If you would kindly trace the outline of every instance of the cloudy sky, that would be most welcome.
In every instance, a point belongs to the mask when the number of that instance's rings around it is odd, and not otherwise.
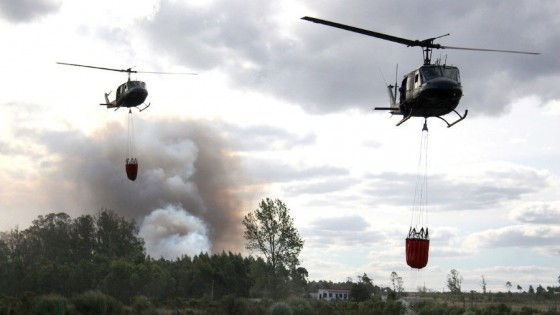
[[[244,251],[241,218],[264,198],[279,198],[287,204],[306,245],[300,258],[311,279],[341,281],[366,273],[379,285],[389,285],[392,270],[402,276],[407,291],[424,285],[433,290],[444,290],[449,270],[456,269],[464,277],[463,290],[481,290],[482,275],[491,291],[506,291],[506,281],[523,288],[556,285],[560,269],[560,150],[558,143],[560,112],[560,5],[555,1],[477,1],[473,2],[425,1],[345,1],[137,0],[81,2],[60,0],[0,0],[0,39],[3,43],[0,64],[0,230],[27,227],[38,215],[63,211],[75,216],[107,208],[137,221],[149,254],[169,258],[206,251]],[[384,81],[393,82],[397,65],[399,78],[422,63],[421,50],[300,20],[304,16],[312,16],[412,39],[423,39],[451,33],[438,41],[441,45],[541,52],[539,56],[452,50],[434,51],[434,56],[460,68],[464,94],[458,111],[469,110],[469,118],[449,129],[438,119],[429,119],[428,175],[428,225],[432,236],[429,266],[418,272],[405,264],[404,240],[410,227],[423,121],[415,118],[396,128],[399,118],[371,108],[389,105]],[[102,96],[126,80],[126,74],[58,65],[56,61],[142,71],[197,72],[198,76],[142,74],[132,76],[148,83],[150,108],[142,113],[134,112],[135,140],[140,169],[136,182],[127,180],[124,170],[127,140],[127,111],[101,108]]]

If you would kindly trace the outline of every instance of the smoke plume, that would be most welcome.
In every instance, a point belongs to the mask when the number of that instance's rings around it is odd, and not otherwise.
[[[91,213],[102,208],[108,208],[128,218],[137,220],[141,228],[141,236],[145,238],[148,254],[169,258],[206,251],[219,252],[223,250],[240,251],[242,246],[241,220],[245,201],[235,193],[247,182],[238,160],[232,153],[219,128],[211,127],[208,123],[195,121],[136,121],[135,140],[139,166],[138,177],[134,182],[128,180],[124,170],[127,139],[125,127],[118,124],[107,124],[92,135],[88,135],[75,131],[51,132],[33,134],[29,132],[25,135],[45,147],[47,153],[40,158],[39,164],[43,166],[40,177],[48,207],[62,210],[79,207]]]
[[[208,230],[205,223],[199,218],[193,216],[185,210],[179,207],[170,205],[165,208],[155,210],[144,218],[142,225],[140,227],[139,236],[144,238],[146,242],[145,246],[148,253],[156,258],[162,257],[168,259],[172,259],[185,255],[193,256],[203,252],[211,252],[211,244],[208,235]]]

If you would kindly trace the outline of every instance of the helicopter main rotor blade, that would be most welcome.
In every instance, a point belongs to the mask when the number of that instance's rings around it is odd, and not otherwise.
[[[450,49],[467,50],[478,51],[501,52],[509,53],[528,54],[537,55],[541,53],[519,51],[475,48],[444,46],[432,42],[439,38],[450,34],[446,34],[438,37],[430,38],[423,40],[412,40],[376,32],[355,27],[316,18],[306,16],[301,19],[313,22],[345,30],[390,41],[406,45],[410,47],[418,46],[430,49]]]
[[[422,44],[422,42],[417,40],[411,40],[394,36],[372,31],[359,28],[338,23],[311,17],[306,16],[301,19],[308,21],[325,25],[341,29],[353,32],[386,40],[395,42],[409,46],[418,46]]]
[[[187,75],[198,75],[195,73],[191,73],[171,72],[167,72],[145,71],[140,71],[132,70],[132,68],[124,69],[118,69],[102,67],[85,65],[68,63],[58,62],[56,63],[58,64],[71,66],[75,66],[88,68],[106,70],[111,71],[131,73],[137,73],[158,74],[166,74]]]
[[[489,49],[479,48],[471,48],[461,47],[445,46],[441,46],[441,44],[439,48],[444,49],[448,49],[465,50],[478,51],[497,52],[514,53],[521,54],[525,54],[538,55],[541,53],[531,52],[520,51],[506,50]]]
[[[161,74],[178,75],[198,75],[197,73],[183,72],[167,72],[149,71],[134,71],[137,73],[155,74]]]
[[[132,73],[136,73],[138,72],[130,69],[118,69],[102,67],[85,65],[68,63],[58,62],[56,63],[58,64],[71,66],[75,66],[89,68],[105,70],[111,71],[122,72]]]

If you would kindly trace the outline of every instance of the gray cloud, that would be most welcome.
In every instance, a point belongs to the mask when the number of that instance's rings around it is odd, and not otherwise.
[[[383,105],[387,103],[385,88],[379,74],[379,68],[386,74],[393,73],[396,63],[400,65],[400,76],[421,64],[421,50],[299,20],[289,34],[284,33],[275,13],[278,8],[270,2],[216,1],[204,6],[196,6],[163,0],[154,19],[141,22],[148,38],[161,53],[173,57],[188,68],[203,70],[219,69],[228,74],[231,84],[238,88],[255,89],[300,105],[309,112],[324,113],[350,108],[371,109],[372,105]],[[511,101],[527,95],[538,95],[545,101],[560,97],[555,87],[560,79],[557,70],[560,66],[560,62],[555,53],[560,47],[554,31],[559,25],[559,9],[554,1],[544,1],[537,6],[522,2],[523,9],[492,2],[467,5],[434,0],[417,4],[401,1],[386,3],[359,1],[350,6],[342,1],[325,3],[311,8],[319,17],[412,39],[422,39],[449,33],[453,35],[439,40],[442,45],[518,50],[534,50],[544,53],[539,56],[450,50],[434,52],[434,56],[439,56],[461,68],[465,95],[462,107],[471,109],[474,114],[496,114],[504,112]],[[400,17],[395,24],[394,16]]]
[[[545,224],[560,224],[560,208],[555,204],[534,204],[529,206],[512,212],[510,216],[515,221],[522,223]]]
[[[508,247],[520,247],[535,248],[543,246],[557,246],[560,235],[560,228],[555,226],[535,225],[520,225],[518,226],[511,226],[474,233],[468,236],[465,243],[476,248],[483,247],[489,248]]]
[[[283,129],[262,125],[261,126],[243,127],[229,126],[227,131],[237,139],[235,149],[238,151],[253,151],[276,150],[288,150],[300,146],[313,145],[316,141],[316,135],[311,133],[302,135],[295,134]]]
[[[370,226],[363,217],[355,215],[349,216],[333,217],[316,219],[304,228],[300,229],[303,236],[306,240],[306,244],[312,247],[321,247],[334,248],[338,246],[354,246],[358,244],[361,246],[367,246],[384,240],[385,236],[382,232],[378,232],[369,230]]]
[[[537,192],[543,188],[549,186],[549,175],[530,168],[519,167],[515,168],[511,167],[500,170],[487,170],[478,177],[455,178],[450,175],[435,174],[429,177],[429,190],[428,203],[432,211],[465,210],[484,210],[498,206],[503,202],[520,199],[523,195]],[[417,175],[386,172],[378,174],[369,174],[365,176],[367,188],[362,192],[380,203],[398,205],[409,205],[413,197],[413,190]]]
[[[310,228],[318,230],[327,231],[361,231],[367,229],[369,225],[366,220],[362,217],[357,215],[350,215],[352,216],[333,217],[323,218],[319,218],[310,223]]]
[[[350,178],[344,177],[332,177],[324,180],[302,183],[298,183],[290,186],[285,189],[288,193],[295,195],[308,194],[325,194],[334,192],[343,191],[353,187],[354,185],[358,184],[358,180]]]
[[[320,166],[298,167],[288,164],[284,162],[271,159],[253,159],[249,157],[245,157],[245,163],[251,165],[251,169],[255,172],[252,177],[256,182],[269,183],[279,182],[284,183],[295,181],[310,180],[316,180],[341,176],[346,176],[349,174],[348,170],[340,167],[325,165]]]
[[[9,21],[14,22],[30,22],[38,18],[55,12],[60,8],[61,4],[55,0],[20,0],[16,1],[10,0],[0,0],[0,15]]]

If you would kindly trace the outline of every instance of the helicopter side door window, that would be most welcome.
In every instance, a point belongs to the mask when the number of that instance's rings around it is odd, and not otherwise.
[[[403,102],[405,99],[406,94],[406,90],[409,89],[408,84],[408,76],[405,76],[401,84],[401,87],[399,88],[400,96],[400,102]]]
[[[416,71],[414,74],[414,87],[415,89],[419,87],[420,86],[422,82],[421,77],[419,71]]]

